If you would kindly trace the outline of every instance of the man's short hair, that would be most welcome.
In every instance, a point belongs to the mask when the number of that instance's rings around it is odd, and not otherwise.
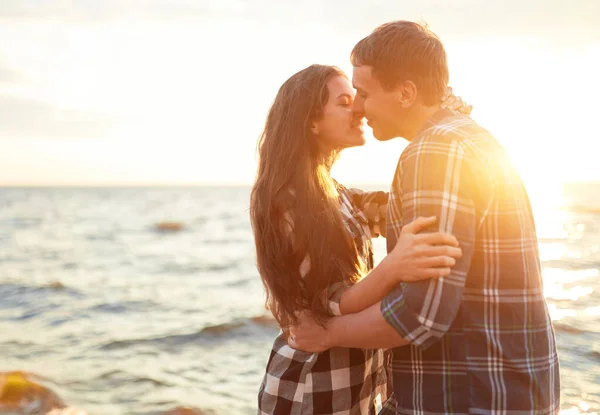
[[[426,105],[434,105],[440,102],[445,93],[449,80],[449,74],[445,49],[437,36],[423,25],[408,21],[393,21],[379,26],[369,35],[357,43],[351,53],[351,61],[354,66],[371,66],[375,77],[382,85],[387,90],[394,88],[400,82],[409,80],[415,83]]]

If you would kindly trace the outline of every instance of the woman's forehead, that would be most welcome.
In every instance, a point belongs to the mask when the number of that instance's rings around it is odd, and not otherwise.
[[[329,90],[330,94],[334,97],[345,94],[352,96],[354,95],[354,90],[348,79],[342,76],[334,76],[329,80],[328,85]]]

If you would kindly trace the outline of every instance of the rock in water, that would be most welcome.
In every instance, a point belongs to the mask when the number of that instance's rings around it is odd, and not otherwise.
[[[195,409],[188,407],[178,407],[170,411],[163,413],[163,415],[208,415],[213,413],[211,412],[205,412]]]
[[[59,281],[54,281],[47,285],[48,288],[59,290],[57,289],[63,289],[66,287]]]
[[[259,325],[271,327],[278,327],[278,324],[273,315],[269,313],[270,314],[259,315],[251,318],[251,321]]]
[[[162,232],[174,232],[181,231],[183,228],[183,224],[178,222],[161,222],[155,225],[155,229]]]
[[[56,394],[47,388],[31,380],[28,374],[21,372],[9,372],[5,373],[0,373],[0,413],[11,413],[21,415],[43,415],[54,409],[60,409],[66,406]]]

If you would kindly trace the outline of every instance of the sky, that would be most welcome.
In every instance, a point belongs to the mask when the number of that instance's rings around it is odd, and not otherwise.
[[[295,72],[313,63],[334,64],[351,73],[349,54],[354,44],[383,22],[399,19],[424,21],[445,43],[450,65],[450,83],[456,94],[474,106],[472,117],[497,137],[510,153],[526,181],[537,186],[564,181],[600,181],[598,102],[600,98],[600,2],[596,0],[505,0],[497,3],[486,0],[432,0],[396,1],[316,0],[294,1],[272,0],[1,0],[0,5],[0,185],[122,185],[251,184],[254,178],[257,158],[256,144],[269,107],[280,85]],[[367,144],[362,148],[346,150],[334,170],[334,176],[344,183],[389,183],[405,142],[401,139],[379,144],[367,130]]]

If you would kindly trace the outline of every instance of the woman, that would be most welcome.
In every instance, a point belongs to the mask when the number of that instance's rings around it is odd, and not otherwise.
[[[362,121],[352,113],[354,92],[345,74],[337,67],[313,65],[294,75],[282,85],[269,112],[259,144],[259,167],[251,198],[251,218],[255,237],[258,267],[267,295],[267,305],[283,330],[275,341],[259,393],[259,414],[373,414],[388,397],[387,353],[383,350],[346,349],[336,348],[315,355],[289,348],[286,329],[296,322],[296,313],[307,309],[321,322],[336,314],[357,312],[377,302],[400,282],[448,275],[455,260],[461,253],[454,237],[440,233],[417,235],[418,231],[434,222],[435,218],[421,218],[406,226],[396,248],[375,268],[368,220],[360,209],[382,197],[380,193],[350,192],[331,177],[330,170],[343,148],[364,145]],[[399,249],[408,243],[416,249]]]

